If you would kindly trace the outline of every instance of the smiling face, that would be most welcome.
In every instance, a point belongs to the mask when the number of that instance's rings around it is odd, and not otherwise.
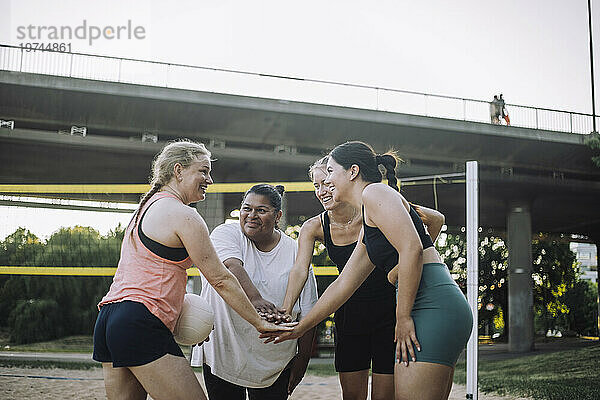
[[[323,166],[323,168],[314,168],[312,171],[312,180],[315,190],[315,195],[322,205],[325,210],[329,211],[335,208],[337,203],[334,201],[332,192],[331,191],[329,185],[325,184],[325,182],[327,175],[325,170],[327,166]]]
[[[324,182],[324,184],[329,186],[329,189],[333,196],[333,200],[336,202],[348,201],[348,193],[350,185],[352,181],[352,167],[346,170],[331,157],[330,156],[327,165],[327,176]]]
[[[282,214],[281,210],[277,211],[271,204],[267,196],[265,196],[250,192],[246,196],[243,201],[240,210],[240,223],[242,230],[247,237],[252,240],[259,240],[273,234],[276,226]]]
[[[210,176],[211,168],[211,162],[209,157],[205,155],[199,157],[186,168],[182,168],[179,173],[180,181],[178,186],[185,199],[186,204],[204,200],[206,195],[206,191],[209,185],[213,183],[212,177]]]

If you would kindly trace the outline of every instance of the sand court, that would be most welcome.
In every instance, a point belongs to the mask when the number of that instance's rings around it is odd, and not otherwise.
[[[21,368],[12,368],[0,367],[0,398],[6,400],[38,399],[53,400],[99,400],[106,399],[102,369],[80,370]],[[328,376],[306,375],[289,400],[328,400],[341,399],[341,390],[337,376]],[[449,399],[454,400],[464,400],[466,392],[464,386],[455,384]],[[483,400],[528,400],[523,398],[479,394],[479,398]],[[198,380],[203,383],[202,375],[197,373]]]

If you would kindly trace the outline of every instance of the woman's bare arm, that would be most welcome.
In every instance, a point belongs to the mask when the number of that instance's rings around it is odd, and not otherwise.
[[[292,331],[274,335],[270,334],[262,335],[263,338],[269,338],[267,342],[274,340],[276,343],[300,337],[307,331],[319,323],[345,303],[365,280],[373,270],[374,266],[370,261],[367,255],[365,246],[362,242],[362,230],[358,242],[351,256],[339,276],[328,287],[308,314],[302,318],[298,325]]]
[[[413,206],[421,218],[423,222],[427,226],[427,230],[434,244],[445,222],[445,216],[438,211],[430,208],[419,205],[413,204]]]
[[[423,250],[421,242],[408,211],[408,202],[397,192],[385,184],[373,184],[366,187],[362,195],[365,211],[365,217],[367,224],[377,226],[398,252],[397,276],[398,292],[396,312],[397,316],[396,328],[397,354],[401,360],[408,362],[408,352],[414,361],[415,357],[412,342],[419,348],[411,313],[420,281],[422,270],[422,256]]]
[[[309,269],[313,254],[315,241],[322,238],[322,229],[319,216],[315,216],[306,221],[301,227],[298,239],[298,250],[294,264],[289,274],[287,288],[282,307],[288,314],[291,314],[292,309],[298,298],[307,280],[309,273]]]

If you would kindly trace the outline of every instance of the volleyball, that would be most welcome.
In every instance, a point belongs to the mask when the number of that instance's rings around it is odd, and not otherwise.
[[[214,318],[214,314],[210,305],[201,297],[197,295],[189,293],[185,295],[182,309],[174,329],[174,338],[177,343],[181,345],[192,345],[203,342],[209,335],[213,328]]]

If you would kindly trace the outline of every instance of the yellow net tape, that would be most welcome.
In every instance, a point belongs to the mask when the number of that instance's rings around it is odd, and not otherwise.
[[[32,275],[55,276],[114,276],[116,269],[115,267],[33,267],[11,266],[0,266],[0,275]],[[318,266],[313,268],[316,276],[334,276],[338,275],[338,271],[336,267],[330,266]],[[201,276],[199,271],[196,267],[187,269],[188,276]]]
[[[91,193],[110,194],[139,194],[147,192],[151,186],[147,184],[0,184],[0,193],[26,194],[45,193],[93,194]],[[249,181],[248,183],[216,183],[208,187],[208,193],[242,193],[258,183]],[[275,185],[283,185],[288,192],[314,191],[314,185],[310,182],[266,182]]]
[[[139,194],[147,192],[151,187],[147,184],[0,184],[0,193],[13,194],[103,194]],[[208,193],[242,193],[258,183],[266,183],[264,182],[247,182],[245,183],[216,183],[209,186]],[[315,190],[312,182],[305,181],[303,182],[265,182],[274,185],[283,185],[287,192],[310,192]],[[427,185],[431,184],[431,181],[418,182],[410,181],[408,182],[403,182],[401,186]],[[465,179],[458,179],[450,183],[465,183]]]

